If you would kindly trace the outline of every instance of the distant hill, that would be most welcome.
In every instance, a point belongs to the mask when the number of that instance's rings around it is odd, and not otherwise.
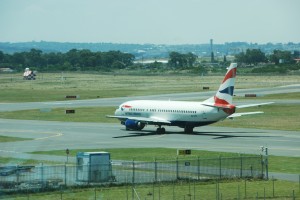
[[[53,52],[61,52],[65,53],[72,49],[88,49],[95,52],[98,51],[105,52],[113,50],[117,50],[135,55],[136,59],[153,58],[163,58],[168,57],[169,52],[174,51],[178,52],[183,53],[191,52],[199,56],[208,57],[210,56],[210,44],[197,44],[175,45],[167,45],[145,44],[129,44],[107,43],[72,43],[50,42],[43,41],[39,42],[24,42],[14,43],[4,42],[0,42],[0,51],[11,54],[18,52],[29,51],[33,48],[41,50],[46,53]],[[233,55],[242,52],[249,48],[252,49],[260,49],[267,54],[272,53],[274,49],[283,50],[296,51],[300,51],[300,43],[290,43],[284,44],[280,43],[274,44],[271,43],[263,44],[240,42],[230,42],[232,43],[218,44],[214,44],[213,47],[214,54],[217,56],[229,55]]]

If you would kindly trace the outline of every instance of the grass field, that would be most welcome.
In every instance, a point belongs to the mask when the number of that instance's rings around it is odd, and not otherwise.
[[[110,118],[106,118],[105,116],[111,114],[113,114],[116,108],[117,107],[84,107],[82,108],[74,108],[75,110],[75,114],[65,114],[66,109],[62,108],[53,109],[49,112],[42,112],[39,110],[26,110],[26,112],[22,111],[4,112],[0,112],[0,118],[17,119],[40,120],[53,121],[76,122],[99,122],[112,123],[116,123],[119,121],[118,120]]]
[[[3,165],[13,166],[20,165],[40,165],[38,164],[42,163],[46,165],[48,165],[61,164],[61,163],[49,161],[44,161],[29,159],[24,159],[12,158],[4,157],[0,157],[0,166]],[[1,196],[0,194],[0,198],[1,200]]]
[[[277,130],[281,130],[300,131],[300,123],[299,119],[300,117],[300,113],[294,111],[299,109],[299,104],[291,105],[285,105],[279,104],[281,105],[272,104],[274,105],[268,105],[257,108],[253,107],[253,108],[242,109],[238,111],[241,112],[262,111],[265,113],[261,114],[253,115],[240,117],[233,120],[224,120],[213,125],[215,126],[236,127],[247,128],[270,129]]]
[[[260,181],[246,180],[228,181],[215,182],[204,182],[182,181],[174,183],[161,183],[145,185],[135,185],[134,188],[130,185],[119,187],[118,186],[112,187],[96,187],[81,189],[72,188],[62,191],[52,192],[48,192],[37,194],[29,194],[4,196],[6,200],[37,200],[41,199],[46,200],[55,200],[59,199],[68,200],[96,199],[115,200],[137,199],[150,200],[181,200],[204,199],[210,200],[211,199],[222,199],[226,200],[243,199],[275,199],[280,200],[291,199],[299,197],[299,191],[298,184],[286,181]]]
[[[31,139],[25,138],[14,137],[2,136],[0,134],[0,142],[13,142],[20,141],[29,140]]]
[[[170,160],[190,158],[198,158],[198,157],[202,159],[207,158],[228,157],[236,157],[241,155],[239,153],[219,152],[199,150],[192,150],[192,155],[186,156],[177,156],[177,149],[163,148],[125,148],[127,149],[119,148],[115,149],[70,149],[70,156],[76,156],[76,152],[91,152],[106,151],[111,153],[113,160],[125,160],[146,161],[151,162],[155,160],[159,160],[163,161],[166,160]],[[273,156],[269,156],[269,172],[289,173],[300,174],[300,157]],[[11,158],[0,158],[0,164],[14,163],[15,164],[38,164],[42,162],[37,160],[27,160]],[[29,153],[35,154],[52,155],[65,156],[65,150],[58,150],[54,151],[49,151],[31,152]],[[53,164],[53,162],[46,162],[42,161],[46,164]],[[252,156],[250,155],[242,154],[245,156]]]
[[[0,87],[1,93],[0,98],[0,102],[28,102],[65,100],[65,95],[79,95],[81,99],[89,99],[113,97],[146,95],[172,93],[189,92],[198,92],[202,91],[203,86],[210,87],[210,90],[217,90],[224,76],[220,76],[172,75],[165,74],[158,76],[116,75],[90,74],[68,73],[47,73],[38,75],[36,81],[30,81],[22,80],[22,74],[0,74]],[[238,76],[236,82],[236,89],[280,86],[292,84],[296,84],[300,82],[300,76],[250,76]]]
[[[124,149],[120,148],[118,149],[73,149],[69,152],[71,156],[76,156],[76,152],[85,152],[92,151],[90,152],[106,151],[111,153],[112,159],[117,160],[126,160],[147,161],[151,162],[155,160],[175,160],[176,158],[180,159],[191,158],[218,158],[219,156],[224,157],[236,157],[241,155],[238,153],[220,152],[197,150],[192,150],[192,155],[186,156],[177,156],[177,149],[163,148],[128,148]],[[300,174],[300,157],[271,156],[269,156],[269,171],[273,172],[292,173],[296,174]],[[59,150],[55,151],[51,151],[33,152],[31,153],[37,154],[54,155],[65,156],[65,150]],[[243,154],[243,156],[250,156],[252,155]]]

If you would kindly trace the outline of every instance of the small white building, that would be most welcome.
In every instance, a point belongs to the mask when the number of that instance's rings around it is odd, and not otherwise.
[[[112,179],[112,168],[110,158],[110,153],[106,152],[78,152],[76,158],[77,164],[76,177],[77,181],[90,182],[104,182],[108,181]]]
[[[14,72],[12,71],[15,71],[10,68],[0,68],[0,72],[9,73]]]
[[[26,80],[35,80],[36,78],[36,74],[28,68],[25,68],[25,72],[23,74],[23,79]]]

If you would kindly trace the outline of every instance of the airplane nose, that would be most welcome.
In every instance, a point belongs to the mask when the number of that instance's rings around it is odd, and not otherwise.
[[[115,111],[115,115],[120,115],[121,113],[120,109],[116,109]]]

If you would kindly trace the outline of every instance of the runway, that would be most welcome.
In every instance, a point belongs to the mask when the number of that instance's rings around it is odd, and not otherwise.
[[[195,134],[185,134],[182,129],[175,127],[166,127],[168,133],[161,135],[157,135],[153,126],[146,127],[143,131],[126,131],[123,126],[115,124],[93,123],[48,122],[44,121],[16,120],[0,119],[0,135],[6,136],[32,138],[34,140],[30,140],[15,142],[1,143],[0,152],[0,157],[21,157],[22,153],[37,151],[43,151],[63,149],[96,149],[119,148],[153,148],[157,147],[172,148],[180,148],[196,150],[201,150],[257,154],[261,154],[261,146],[269,147],[269,155],[288,156],[300,156],[300,133],[292,131],[282,131],[236,128],[231,128],[207,126],[195,128]],[[35,159],[35,154],[27,154],[26,159]]]

